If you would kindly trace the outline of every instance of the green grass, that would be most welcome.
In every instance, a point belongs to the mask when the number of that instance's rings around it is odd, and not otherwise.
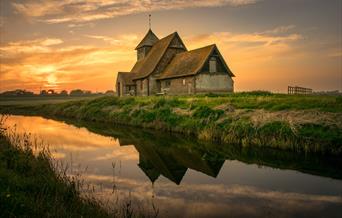
[[[119,200],[119,195],[116,201],[105,204],[94,197],[92,186],[85,187],[83,182],[76,176],[67,175],[68,168],[59,164],[54,164],[48,149],[44,144],[37,144],[30,134],[19,135],[11,129],[7,130],[3,128],[5,119],[5,116],[0,116],[0,205],[1,217],[87,217],[91,218],[98,217],[121,217],[125,218],[142,217],[157,217],[159,211],[153,207],[153,211],[148,210],[140,205],[136,200],[133,205],[131,199],[123,199]]]
[[[158,97],[102,97],[90,100],[73,101],[56,104],[7,106],[6,108],[0,108],[1,113],[15,113],[45,115],[63,117],[102,122],[122,124],[175,132],[191,135],[203,140],[209,140],[227,144],[236,143],[242,146],[261,146],[300,152],[310,152],[342,155],[342,135],[341,124],[342,104],[341,97],[325,96],[307,96],[276,94],[265,92],[255,92],[251,93],[241,93],[222,95],[211,94],[194,96]],[[313,114],[313,118],[317,117],[316,113],[320,113],[327,117],[328,122],[303,119],[299,121],[291,118],[287,120],[276,120],[280,113],[287,113],[292,111],[302,111]],[[277,116],[273,114],[274,120],[261,120],[258,125],[253,117],[257,112],[267,115],[277,112]]]
[[[90,96],[74,96],[76,97],[70,96],[34,96],[32,97],[0,97],[0,106],[13,105],[30,105],[37,104],[35,105],[44,104],[52,104],[61,103],[69,101],[90,100],[98,97]]]
[[[65,175],[56,173],[55,169],[52,165],[48,154],[46,151],[39,153],[36,157],[29,146],[23,148],[10,142],[7,137],[2,134],[0,136],[0,194],[0,209],[2,217],[111,217],[111,214],[104,209],[95,199],[80,197],[80,193],[78,187],[78,181],[69,178]]]

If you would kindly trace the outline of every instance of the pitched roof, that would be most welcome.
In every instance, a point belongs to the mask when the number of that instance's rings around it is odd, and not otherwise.
[[[174,78],[178,77],[189,76],[197,74],[202,68],[205,63],[208,59],[212,52],[216,49],[222,62],[231,76],[234,76],[226,64],[220,53],[219,53],[215,44],[205,47],[177,54],[175,56],[170,63],[160,75],[158,79],[163,79]]]
[[[179,35],[175,32],[161,39],[153,45],[153,46],[147,55],[147,56],[137,61],[131,71],[133,73],[137,73],[137,75],[134,79],[138,79],[146,77],[151,73],[153,72],[160,60],[163,56],[172,41],[175,36]]]
[[[145,36],[142,40],[137,46],[135,49],[136,50],[144,46],[152,46],[159,40],[157,36],[155,35],[151,29],[149,29],[149,30]]]
[[[123,82],[124,80],[125,85],[135,85],[135,84],[132,79],[137,75],[135,73],[127,72],[118,72],[118,74],[117,78],[120,78],[118,77],[122,78]]]

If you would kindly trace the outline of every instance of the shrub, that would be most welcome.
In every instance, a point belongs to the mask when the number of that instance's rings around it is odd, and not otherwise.
[[[206,106],[201,106],[196,109],[195,110],[192,116],[195,118],[205,119],[205,118],[209,120],[210,121],[215,121],[221,117],[224,113],[224,111],[222,110],[215,110],[210,108]]]

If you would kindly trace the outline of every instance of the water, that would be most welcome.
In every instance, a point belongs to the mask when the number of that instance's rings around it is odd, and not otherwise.
[[[48,144],[55,160],[70,165],[69,174],[82,171],[82,177],[87,184],[93,184],[96,188],[97,195],[109,199],[113,196],[129,196],[147,207],[154,205],[158,208],[160,217],[320,217],[339,217],[342,212],[342,159],[329,159],[308,155],[265,149],[240,148],[236,146],[224,146],[207,143],[203,143],[177,135],[162,134],[135,128],[122,127],[114,127],[109,125],[90,123],[77,123],[73,121],[57,121],[40,117],[10,116],[6,122],[6,126],[14,126],[18,132],[29,132],[36,138],[41,139]]]

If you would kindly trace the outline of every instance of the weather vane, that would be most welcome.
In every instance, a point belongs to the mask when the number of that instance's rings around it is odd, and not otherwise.
[[[151,14],[149,14],[149,29],[151,29]]]

